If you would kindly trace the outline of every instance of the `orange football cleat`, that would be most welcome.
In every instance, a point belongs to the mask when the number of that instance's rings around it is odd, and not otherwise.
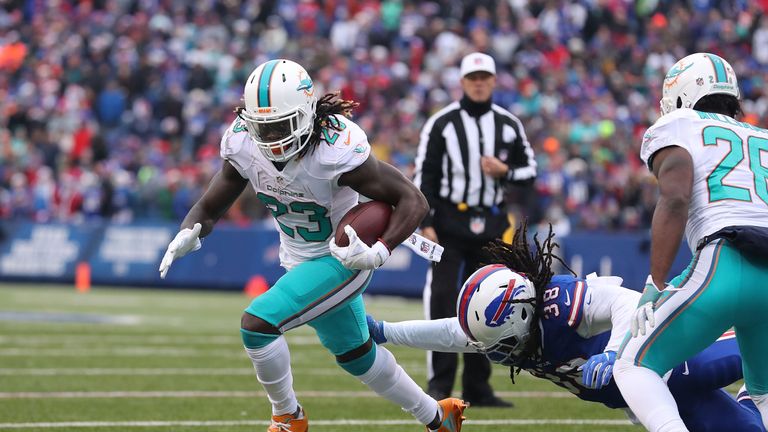
[[[436,432],[460,432],[463,422],[466,418],[463,414],[464,410],[470,405],[463,400],[456,398],[447,398],[439,401],[438,403],[442,409],[443,415],[440,427]],[[430,432],[429,427],[426,431]]]
[[[308,432],[308,420],[304,410],[301,406],[299,406],[298,415],[294,414],[287,414],[272,416],[272,422],[266,432]]]

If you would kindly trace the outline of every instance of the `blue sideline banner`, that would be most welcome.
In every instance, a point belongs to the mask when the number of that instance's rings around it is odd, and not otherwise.
[[[624,277],[624,287],[642,291],[647,276],[650,268],[650,242],[649,231],[643,234],[635,233],[574,233],[566,237],[558,238],[557,241],[563,249],[558,251],[572,270],[582,277],[594,271],[599,275],[614,275]],[[692,255],[685,241],[683,241],[675,261],[671,269],[669,279],[682,272],[691,260]]]
[[[0,280],[37,280],[47,282],[73,281],[75,267],[78,262],[86,260],[91,246],[100,239],[101,226],[97,225],[36,224],[30,223],[5,223],[0,225]]]
[[[132,225],[114,225],[106,228],[101,243],[89,260],[92,267],[92,277],[95,284],[116,284],[188,287],[206,287],[226,289],[241,289],[251,275],[260,274],[270,281],[276,280],[281,272],[278,261],[278,236],[273,230],[240,228],[224,225],[218,226],[212,234],[204,239],[202,248],[174,262],[165,280],[159,278],[158,267],[168,244],[178,232],[178,225],[136,224]]]
[[[159,278],[158,267],[167,245],[177,233],[178,225],[167,223],[103,224],[98,222],[73,225],[61,224],[5,223],[0,225],[0,281],[31,281],[73,283],[76,263],[87,262],[91,265],[92,283],[100,285],[115,285],[242,290],[252,276],[262,276],[271,285],[285,272],[279,265],[279,237],[272,225],[262,224],[245,227],[223,224],[218,225],[213,233],[204,239],[202,249],[177,260],[164,280]],[[647,234],[629,233],[578,233],[557,239],[563,249],[556,251],[580,277],[592,272],[622,276],[627,287],[641,290],[649,267],[649,240]],[[367,293],[418,297],[422,294],[429,263],[400,245],[381,269],[377,270],[368,289]],[[673,275],[682,271],[690,260],[691,254],[684,245],[672,270]]]

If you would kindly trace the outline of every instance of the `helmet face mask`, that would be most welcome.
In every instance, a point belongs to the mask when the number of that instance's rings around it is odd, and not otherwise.
[[[252,122],[251,125],[254,137],[265,143],[272,143],[279,142],[291,136],[294,129],[296,129],[296,119],[295,118],[282,119],[260,122]]]
[[[491,362],[500,364],[506,366],[516,366],[522,360],[520,355],[528,342],[531,335],[527,335],[523,339],[513,335],[487,348],[477,343],[472,343],[475,347],[481,351]]]
[[[661,114],[665,115],[679,108],[693,108],[699,100],[705,96],[713,94],[726,94],[739,98],[739,90],[736,76],[730,64],[719,56],[708,53],[696,53],[679,60],[668,72],[664,80],[660,105]]]
[[[462,288],[457,303],[457,317],[462,328],[473,346],[488,357],[492,362],[512,366],[518,363],[527,346],[531,341],[535,315],[535,289],[532,282],[522,274],[514,272],[502,265],[489,265],[481,268],[468,278]]]
[[[307,144],[311,136],[315,115],[316,101],[313,82],[303,67],[292,61],[282,59],[269,61],[257,67],[248,78],[244,91],[245,107],[238,110],[238,114],[245,123],[249,136],[266,158],[278,162],[285,162],[300,152]]]

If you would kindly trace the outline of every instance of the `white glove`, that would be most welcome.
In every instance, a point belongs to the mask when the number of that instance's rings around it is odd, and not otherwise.
[[[375,269],[381,266],[390,257],[390,252],[387,246],[379,240],[374,245],[370,247],[360,240],[355,231],[351,226],[348,225],[343,228],[349,239],[349,245],[346,247],[340,247],[336,245],[334,237],[331,241],[329,246],[332,256],[338,260],[346,267],[350,269],[365,270]]]
[[[633,337],[646,334],[646,322],[650,331],[655,326],[654,307],[655,302],[661,297],[662,291],[658,289],[650,275],[647,278],[645,287],[636,309],[632,314],[631,319],[631,333]]]
[[[186,228],[181,230],[170,243],[164,255],[159,268],[161,278],[165,278],[171,265],[174,260],[180,258],[190,252],[196,251],[200,249],[202,245],[199,236],[202,227],[200,223],[195,223],[192,229]]]

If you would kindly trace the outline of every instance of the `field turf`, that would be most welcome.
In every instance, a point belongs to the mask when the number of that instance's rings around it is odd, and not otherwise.
[[[0,431],[57,432],[92,431],[265,431],[270,414],[269,406],[240,343],[239,316],[250,299],[239,293],[95,287],[88,293],[77,293],[71,286],[0,284]],[[422,427],[398,407],[378,397],[339,368],[308,327],[288,332],[296,391],[310,418],[310,431],[422,431]],[[512,385],[506,368],[495,366],[493,378],[497,393],[516,404],[514,409],[469,408],[464,432],[497,431],[637,431],[642,429],[629,424],[623,412],[581,401],[551,383],[521,373]],[[385,297],[368,297],[368,310],[379,319],[395,320],[420,318],[421,302]],[[425,385],[425,353],[413,349],[390,347],[402,365],[420,384]]]

